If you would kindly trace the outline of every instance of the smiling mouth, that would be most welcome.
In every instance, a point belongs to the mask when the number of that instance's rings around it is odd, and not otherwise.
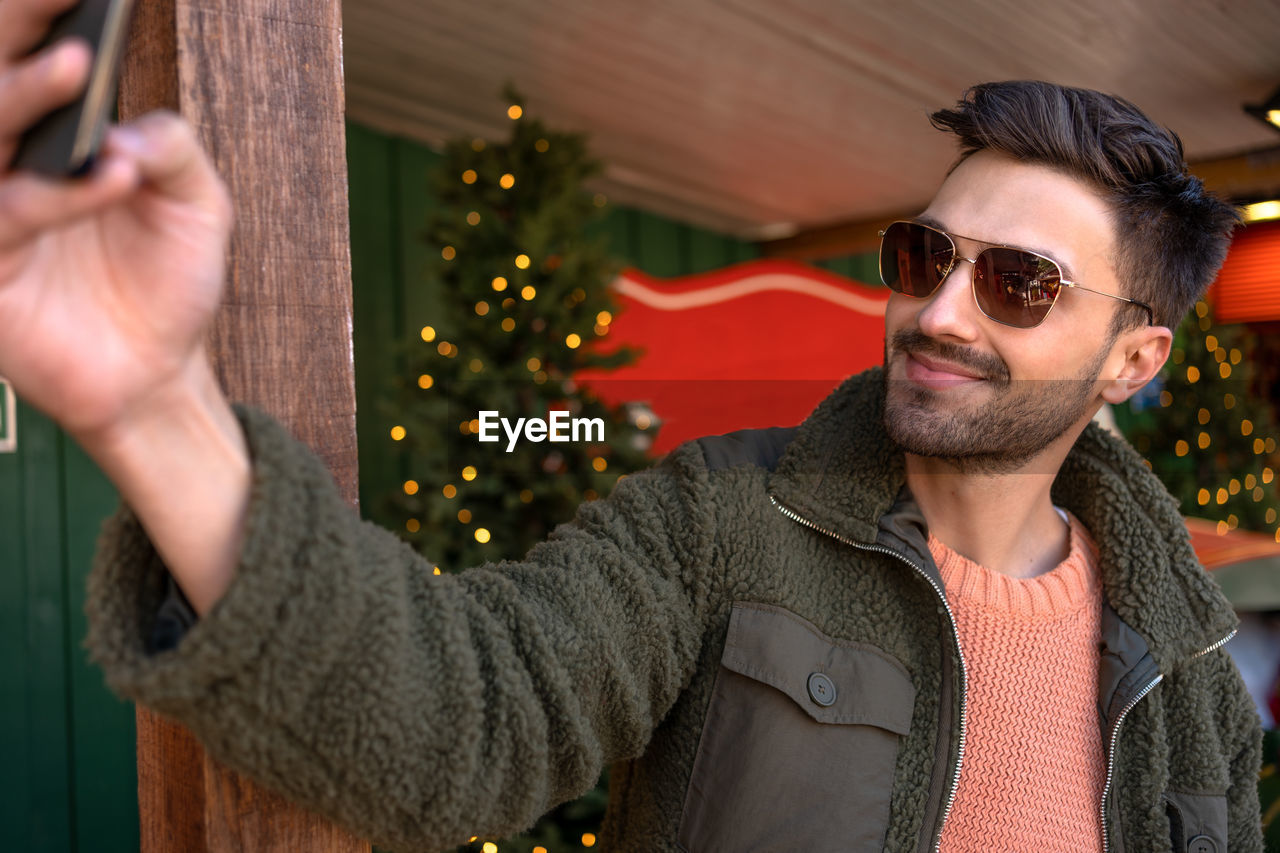
[[[907,352],[905,370],[907,379],[916,384],[935,389],[953,388],[962,385],[986,381],[986,377],[978,375],[970,369],[949,362],[931,359],[916,353]]]

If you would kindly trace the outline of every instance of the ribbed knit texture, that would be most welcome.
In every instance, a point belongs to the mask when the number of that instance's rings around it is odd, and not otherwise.
[[[1070,552],[1066,560],[1047,573],[1026,579],[1007,577],[961,556],[931,536],[928,544],[940,569],[957,626],[968,675],[965,752],[952,810],[945,824],[940,851],[1032,851],[1048,853],[1101,850],[1100,800],[1105,780],[1105,761],[1096,708],[1101,602],[1097,549],[1084,528],[1072,515]]]

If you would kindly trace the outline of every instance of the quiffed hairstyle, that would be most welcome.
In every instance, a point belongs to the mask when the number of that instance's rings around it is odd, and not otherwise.
[[[938,110],[929,117],[934,127],[957,135],[961,150],[960,162],[980,150],[992,150],[1025,162],[1045,165],[1092,184],[1113,208],[1117,275],[1130,297],[1152,305],[1156,324],[1174,327],[1210,285],[1224,260],[1239,214],[1234,207],[1210,194],[1186,168],[1181,140],[1173,132],[1157,126],[1128,100],[1094,91],[1035,81],[1012,81],[982,84],[969,89],[953,109]],[[1146,322],[1146,313],[1133,305],[1120,307],[1112,326],[1113,333]]]

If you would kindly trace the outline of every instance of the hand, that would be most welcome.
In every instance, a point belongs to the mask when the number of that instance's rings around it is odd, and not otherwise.
[[[173,388],[208,372],[202,337],[220,301],[232,215],[230,196],[188,124],[171,112],[158,111],[109,130],[92,174],[75,180],[55,180],[9,169],[21,132],[47,112],[76,98],[86,84],[92,54],[87,42],[68,38],[30,57],[23,56],[43,38],[55,16],[74,5],[75,0],[0,0],[0,375],[11,380],[22,399],[45,412],[81,441],[108,433],[170,395]]]

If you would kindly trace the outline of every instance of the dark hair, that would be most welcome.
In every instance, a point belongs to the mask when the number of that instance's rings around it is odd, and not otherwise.
[[[1199,179],[1188,173],[1180,138],[1155,124],[1128,100],[1094,91],[1035,81],[1011,81],[982,84],[969,89],[953,109],[938,110],[929,117],[934,127],[957,135],[961,149],[960,162],[979,150],[993,150],[1021,161],[1049,166],[1093,185],[1113,208],[1116,245],[1115,270],[1129,297],[1151,304],[1157,324],[1174,327],[1209,286],[1224,260],[1239,214],[1234,207],[1207,192]],[[1121,306],[1112,325],[1113,332],[1144,323],[1147,315],[1137,306]]]

